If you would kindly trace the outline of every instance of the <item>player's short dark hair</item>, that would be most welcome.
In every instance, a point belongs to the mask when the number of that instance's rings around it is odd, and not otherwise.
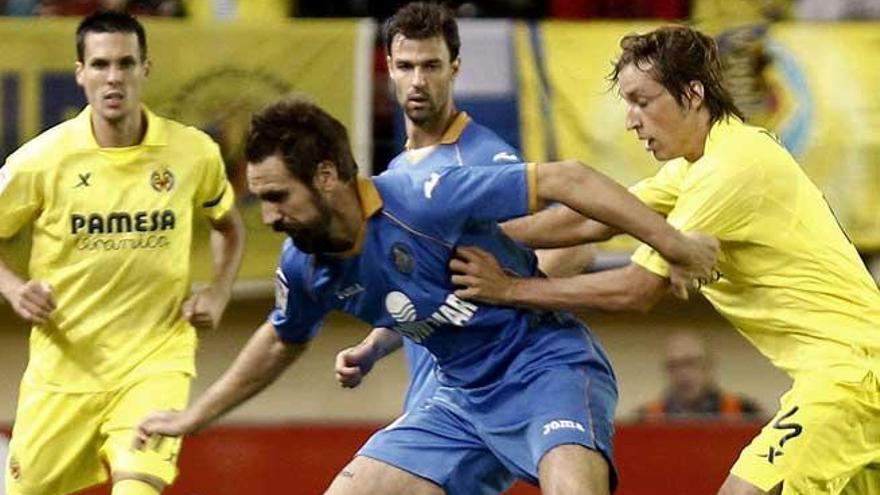
[[[744,119],[743,113],[735,104],[731,95],[723,84],[723,71],[717,44],[712,38],[694,29],[684,26],[665,26],[645,34],[629,34],[620,41],[621,53],[608,77],[613,87],[617,85],[620,72],[629,64],[633,64],[638,68],[644,68],[650,65],[650,71],[656,80],[660,83],[683,105],[689,92],[689,84],[693,81],[700,81],[704,88],[704,101],[713,122],[732,115]]]
[[[309,185],[312,183],[317,167],[321,162],[329,160],[336,165],[339,177],[346,182],[352,180],[357,174],[357,166],[352,155],[346,129],[339,121],[315,104],[303,98],[285,98],[270,105],[252,117],[251,124],[246,140],[245,155],[248,163],[258,163],[277,153],[281,156],[288,170],[298,179]]]
[[[424,2],[413,2],[401,8],[384,23],[383,34],[386,52],[390,58],[392,41],[398,33],[409,39],[423,40],[439,36],[443,38],[450,54],[450,62],[458,59],[461,43],[457,23],[453,12],[447,7],[440,4]]]
[[[146,34],[142,24],[134,17],[127,13],[115,11],[96,11],[83,19],[78,26],[76,33],[76,40],[77,58],[79,62],[84,62],[85,40],[86,34],[91,33],[134,33],[137,37],[140,57],[142,62],[146,60],[147,52]]]

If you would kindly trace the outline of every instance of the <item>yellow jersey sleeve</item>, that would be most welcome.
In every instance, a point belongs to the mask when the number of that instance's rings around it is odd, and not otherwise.
[[[23,227],[32,222],[40,209],[43,201],[42,189],[39,184],[41,179],[38,168],[23,162],[18,155],[12,155],[0,170],[0,216],[3,220],[0,224],[0,238],[8,238],[13,236]]]
[[[205,164],[201,180],[197,188],[195,201],[205,216],[212,220],[217,220],[225,215],[234,204],[234,191],[227,179],[224,163],[218,146],[212,141],[208,147],[205,159]]]
[[[677,190],[679,194],[672,209],[667,214],[667,222],[683,232],[699,232],[715,236],[721,241],[740,241],[748,238],[752,218],[763,197],[763,170],[752,160],[743,158],[740,162],[734,154],[731,160],[721,160],[711,157],[689,165],[687,173],[671,177],[678,180],[678,188],[671,184],[665,191]],[[653,273],[666,277],[669,272],[667,262],[649,247],[644,245],[639,247],[632,257],[632,261],[642,266]],[[656,192],[659,188],[649,189],[658,201],[664,201],[669,197]]]
[[[685,173],[687,162],[679,158],[668,163],[661,168],[656,175],[642,180],[630,187],[629,190],[651,209],[666,217],[673,208],[679,196],[683,173]]]

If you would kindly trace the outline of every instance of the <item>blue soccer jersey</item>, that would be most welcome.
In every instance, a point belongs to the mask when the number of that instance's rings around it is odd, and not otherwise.
[[[270,317],[283,341],[299,343],[312,339],[326,313],[334,309],[349,313],[373,325],[391,328],[427,348],[437,361],[440,384],[467,388],[490,383],[504,373],[506,364],[521,351],[522,337],[542,323],[554,320],[577,325],[568,313],[548,314],[530,310],[492,306],[481,306],[456,298],[447,266],[457,244],[477,245],[494,254],[505,267],[522,276],[537,276],[536,257],[501,234],[493,224],[531,212],[535,206],[533,165],[517,164],[492,167],[419,168],[402,172],[390,172],[370,180],[360,179],[358,185],[365,212],[369,215],[358,254],[349,257],[315,256],[302,253],[289,242],[285,246],[278,278],[283,291],[282,303]],[[582,332],[560,332],[558,344],[545,350],[546,359],[579,359],[578,352],[586,348],[587,333]]]
[[[520,162],[519,153],[489,129],[475,122],[464,112],[460,112],[453,120],[441,137],[438,144],[418,149],[408,149],[397,156],[388,164],[388,170],[434,167],[446,165],[481,165],[515,163]],[[432,395],[436,384],[431,378],[435,362],[425,348],[407,339],[404,343],[404,350],[410,373],[410,379],[404,401],[404,410],[409,410],[423,398]]]

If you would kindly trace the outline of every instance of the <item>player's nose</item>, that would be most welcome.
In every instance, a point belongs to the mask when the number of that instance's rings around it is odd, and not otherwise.
[[[278,207],[270,203],[263,202],[261,210],[261,216],[262,222],[266,225],[273,225],[277,221],[281,219],[281,215]]]

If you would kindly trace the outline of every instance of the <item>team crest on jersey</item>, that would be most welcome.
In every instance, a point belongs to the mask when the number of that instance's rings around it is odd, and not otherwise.
[[[157,192],[170,191],[174,186],[175,182],[175,178],[171,171],[164,167],[163,167],[158,170],[154,170],[151,174],[150,179],[150,183],[154,190],[159,191]]]
[[[415,261],[411,249],[405,244],[397,242],[392,245],[390,256],[395,267],[401,274],[409,275],[414,271],[415,265]]]

